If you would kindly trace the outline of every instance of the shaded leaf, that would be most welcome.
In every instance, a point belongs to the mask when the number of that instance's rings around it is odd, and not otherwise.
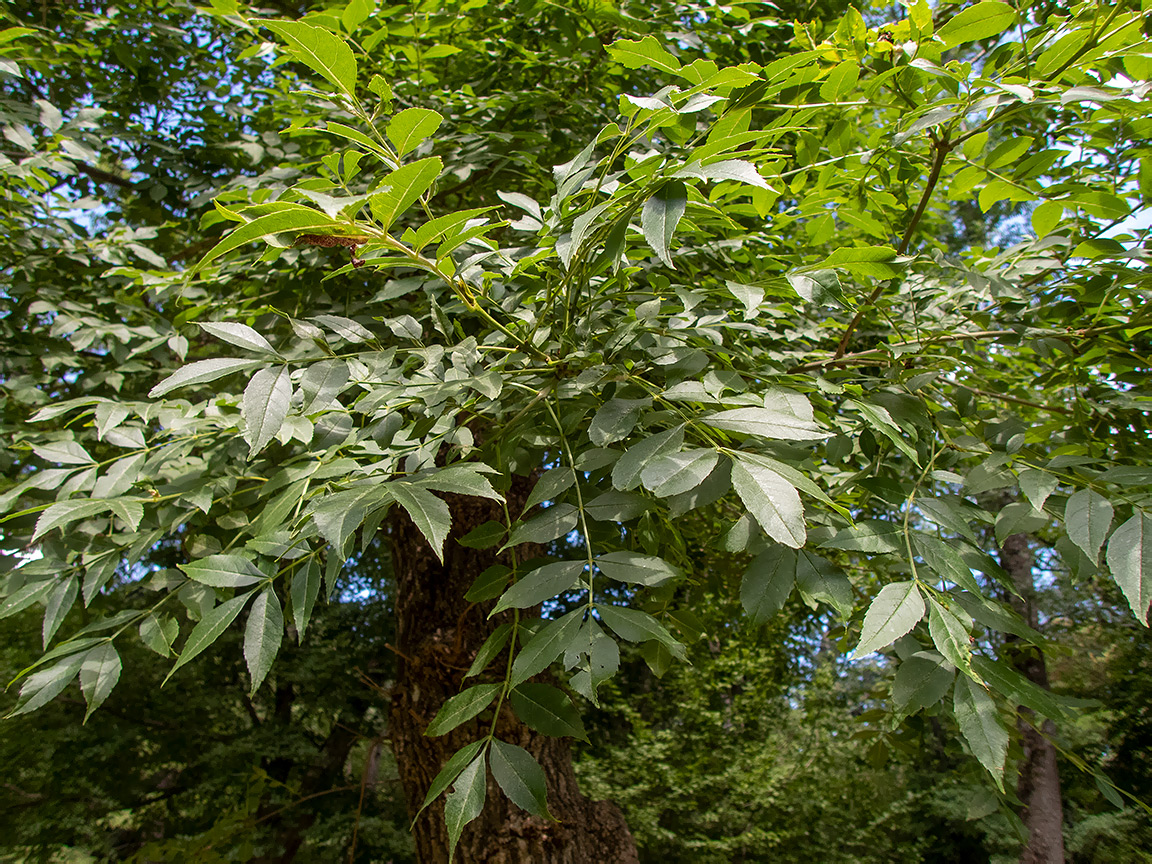
[[[428,541],[439,560],[443,562],[444,543],[451,527],[451,514],[447,504],[442,500],[428,491],[407,483],[395,482],[388,484],[388,489],[398,504],[403,507],[418,528]]]
[[[261,361],[230,358],[218,358],[198,361],[182,367],[154,387],[148,394],[150,398],[157,398],[177,388],[197,384],[207,383],[232,373],[247,370],[259,365]]]
[[[1152,601],[1152,519],[1139,510],[1115,531],[1108,542],[1106,557],[1108,566],[1114,579],[1121,589],[1137,619],[1147,627],[1148,623],[1149,606]]]
[[[210,556],[178,566],[193,580],[213,587],[228,588],[246,587],[268,578],[251,561],[238,555],[220,554]]]
[[[529,608],[552,598],[576,586],[585,569],[585,561],[564,561],[545,565],[529,572],[510,587],[501,597],[491,614],[493,615],[507,608]]]
[[[955,677],[955,672],[944,660],[944,658],[934,652],[922,651],[914,654],[900,664],[893,682],[892,691],[893,702],[904,712],[909,714],[938,703],[942,700]]]
[[[1111,526],[1114,511],[1112,505],[1102,496],[1090,489],[1083,489],[1070,496],[1065,507],[1065,525],[1069,537],[1093,562],[1098,560],[1100,550]]]
[[[549,684],[525,682],[516,687],[510,694],[511,705],[518,718],[531,728],[543,734],[556,737],[568,736],[587,741],[587,737],[580,714],[566,693]]]
[[[279,650],[283,636],[284,624],[282,608],[275,592],[270,585],[260,591],[253,604],[248,618],[243,649],[244,656],[251,678],[250,694],[254,694],[268,673]]]
[[[449,864],[453,859],[454,852],[464,827],[480,815],[483,809],[486,792],[485,754],[481,753],[461,771],[455,779],[454,790],[448,793],[445,804],[445,817],[449,840]]]
[[[251,595],[247,593],[230,599],[208,611],[196,625],[190,634],[177,661],[166,677],[165,682],[181,667],[193,659],[213,643],[240,613]]]
[[[669,252],[669,247],[676,228],[686,209],[687,201],[686,185],[678,180],[667,183],[648,199],[642,210],[641,223],[645,239],[664,264],[671,268],[673,264]]]
[[[519,653],[513,663],[509,686],[514,688],[545,669],[572,643],[579,633],[584,613],[584,608],[579,608],[557,619],[549,621],[538,630]]]
[[[503,684],[482,684],[473,686],[450,698],[443,704],[437,714],[428,725],[424,733],[427,736],[434,737],[442,735],[477,716],[490,705],[502,688]]]
[[[111,640],[91,649],[84,655],[79,672],[80,685],[87,704],[85,720],[105,701],[120,678],[122,665],[121,660]]]
[[[973,754],[993,777],[998,787],[1003,788],[1003,773],[1009,739],[1008,733],[1001,721],[994,702],[982,686],[965,676],[959,676],[956,680],[954,691],[954,713],[962,734]]]
[[[796,554],[789,548],[773,547],[758,555],[751,563],[744,573],[741,581],[740,596],[743,608],[752,619],[760,624],[775,615],[783,606],[795,583],[797,559]]]
[[[522,809],[542,818],[550,818],[546,801],[546,778],[543,770],[532,755],[521,747],[493,739],[489,763],[494,778],[511,801]]]

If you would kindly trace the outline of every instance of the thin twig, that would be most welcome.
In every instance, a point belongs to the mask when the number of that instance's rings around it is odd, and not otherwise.
[[[906,253],[914,233],[924,213],[936,186],[945,160],[952,147],[946,130],[939,139],[934,141],[935,155],[927,182],[916,209],[906,229],[897,252],[901,256]],[[876,302],[883,290],[885,282],[881,282],[857,311],[847,328],[836,350],[833,359],[838,359],[844,356],[853,334],[868,308]]]

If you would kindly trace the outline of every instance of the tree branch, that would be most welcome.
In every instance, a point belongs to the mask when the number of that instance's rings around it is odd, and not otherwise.
[[[927,182],[916,209],[907,227],[897,250],[898,256],[906,253],[912,237],[924,213],[936,186],[945,160],[952,147],[946,131],[940,139],[934,141],[935,154]],[[839,343],[833,358],[838,359],[844,356],[853,334],[868,308],[876,302],[883,290],[884,284],[882,281],[855,313]]]

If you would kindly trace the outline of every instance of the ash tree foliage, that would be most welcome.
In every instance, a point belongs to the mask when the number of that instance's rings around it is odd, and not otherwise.
[[[124,643],[138,640],[172,661],[171,681],[229,628],[240,628],[253,693],[269,678],[285,638],[305,640],[314,610],[337,590],[342,567],[402,512],[442,560],[460,495],[502,503],[503,519],[475,526],[459,543],[503,553],[467,594],[500,622],[426,732],[438,735],[505,705],[542,734],[584,736],[569,693],[535,678],[555,665],[587,701],[618,671],[621,642],[637,643],[654,672],[666,670],[699,635],[691,545],[710,544],[742,564],[739,600],[752,621],[769,621],[792,594],[839,621],[840,650],[892,654],[892,698],[873,730],[881,738],[916,710],[950,711],[969,751],[1001,788],[1018,704],[1056,720],[1075,708],[1033,684],[996,652],[997,632],[1042,646],[1043,638],[1005,602],[1016,590],[986,540],[1044,531],[1055,538],[1061,580],[1113,580],[1143,626],[1152,600],[1152,469],[1147,468],[1148,277],[1141,211],[1152,196],[1152,56],[1136,6],[1085,2],[1046,14],[992,0],[934,11],[922,0],[883,17],[852,8],[831,28],[747,19],[731,42],[784,29],[789,47],[763,62],[704,50],[694,32],[727,13],[705,4],[684,13],[674,29],[636,26],[623,11],[595,10],[604,63],[621,85],[609,102],[587,99],[585,140],[516,137],[516,111],[498,117],[470,85],[424,93],[424,68],[468,61],[451,42],[451,16],[402,22],[363,0],[290,21],[215,0],[209,12],[248,59],[259,59],[281,129],[238,142],[261,171],[218,169],[182,191],[213,200],[197,225],[202,239],[166,259],[150,249],[155,228],[86,239],[70,226],[56,188],[95,159],[95,112],[42,99],[5,103],[4,218],[13,226],[5,268],[2,616],[42,605],[44,656],[21,674],[14,715],[37,710],[78,680],[90,714],[115,692]],[[494,723],[443,767],[424,804],[443,796],[451,843],[484,807],[488,772],[518,807],[547,818],[544,771]],[[17,79],[37,71],[35,29],[0,31],[0,73]],[[961,237],[961,209],[975,207],[996,230]],[[524,507],[505,504],[513,474],[537,478]],[[183,563],[159,570],[147,563],[158,544],[179,544]],[[693,535],[693,510],[720,514],[722,529]],[[502,177],[490,199],[468,194],[486,172]],[[134,598],[107,618],[98,612],[114,591]],[[78,604],[91,610],[86,627],[67,626]],[[535,159],[559,146],[567,161],[541,166]],[[562,556],[529,557],[562,537]],[[579,103],[587,94],[557,91],[551,98]],[[75,281],[44,282],[55,266]]]

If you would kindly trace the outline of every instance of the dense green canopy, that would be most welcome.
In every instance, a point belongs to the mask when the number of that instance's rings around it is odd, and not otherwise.
[[[248,674],[247,705],[294,674],[277,656],[314,646],[327,661],[378,650],[345,643],[381,613],[364,599],[386,597],[405,525],[419,529],[427,560],[492,559],[465,595],[491,619],[453,697],[422,720],[430,737],[468,732],[422,802],[443,801],[449,850],[498,787],[517,807],[548,820],[547,772],[500,720],[509,713],[536,733],[584,737],[578,701],[628,700],[633,651],[661,676],[705,636],[746,621],[824,640],[820,653],[884,654],[862,733],[880,758],[926,718],[950,725],[1011,810],[1016,738],[1077,721],[1085,702],[1053,694],[1033,668],[1051,648],[1034,594],[1046,588],[1127,614],[1111,628],[1147,627],[1152,591],[1152,472],[1148,439],[1147,205],[1152,193],[1151,53],[1135,6],[1087,2],[1045,13],[988,0],[963,7],[815,10],[793,23],[767,5],[437,2],[392,7],[365,0],[273,10],[222,0],[198,10],[179,0],[135,4],[15,5],[0,38],[4,177],[0,394],[4,411],[0,617],[40,614],[43,656],[19,670],[18,717],[80,687],[88,712],[115,704],[141,645],[172,661],[164,691],[191,686],[197,665],[238,647]],[[329,719],[357,702],[335,693]]]

